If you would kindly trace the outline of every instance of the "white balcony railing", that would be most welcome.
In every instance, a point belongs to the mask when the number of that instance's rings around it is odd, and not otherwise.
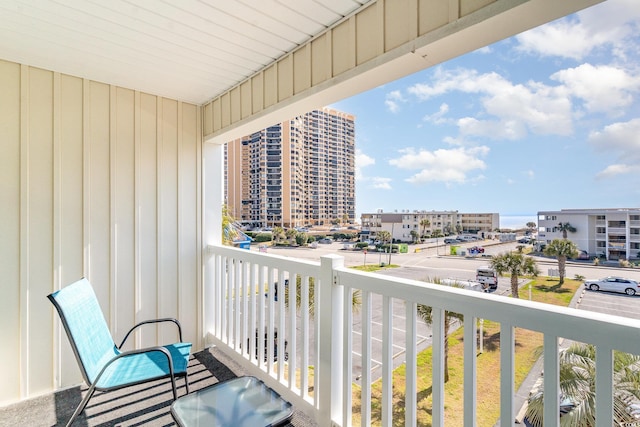
[[[434,426],[444,426],[444,311],[464,314],[464,426],[476,425],[476,319],[488,319],[500,323],[500,399],[500,419],[513,421],[517,410],[514,403],[515,327],[541,332],[544,337],[544,390],[559,390],[558,354],[560,338],[596,345],[597,350],[596,371],[596,425],[610,427],[613,417],[612,359],[614,349],[640,355],[640,323],[636,320],[452,288],[416,281],[360,272],[344,267],[342,258],[336,255],[325,256],[318,263],[220,246],[209,246],[204,294],[205,306],[205,325],[209,342],[236,356],[236,360],[251,373],[261,378],[297,407],[311,415],[323,426],[348,426],[352,424],[352,388],[353,352],[361,353],[362,373],[361,425],[371,425],[372,347],[381,339],[382,426],[392,425],[394,409],[391,382],[393,367],[394,327],[394,303],[401,302],[404,310],[404,342],[406,366],[405,426],[415,426],[417,413],[417,373],[416,304],[422,304],[433,307],[432,414]],[[544,393],[545,426],[559,426],[558,393]],[[372,303],[374,296],[381,304],[382,329],[374,344],[372,329]],[[301,305],[308,308],[312,301],[314,316],[309,315],[310,309],[289,310],[285,301],[292,307],[297,304],[296,285],[299,279]],[[360,293],[362,304],[357,315],[352,311],[350,301],[355,291]],[[355,347],[352,330],[360,324],[361,344]],[[265,331],[266,339],[256,339],[256,331]]]

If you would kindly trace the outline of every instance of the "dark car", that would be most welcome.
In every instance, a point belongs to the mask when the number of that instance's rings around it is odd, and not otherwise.
[[[580,251],[577,257],[578,260],[589,260],[590,258],[590,257],[587,251],[581,250],[583,251]]]

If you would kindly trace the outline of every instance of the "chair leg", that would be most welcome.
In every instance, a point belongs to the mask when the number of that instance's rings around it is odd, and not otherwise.
[[[70,419],[66,425],[66,427],[70,427],[78,416],[80,415],[85,408],[90,398],[91,398],[95,391],[95,386],[91,385],[88,390],[85,396],[80,403],[74,412]]]
[[[189,388],[188,373],[185,372],[185,376],[184,381],[185,379],[186,394],[189,394]]]

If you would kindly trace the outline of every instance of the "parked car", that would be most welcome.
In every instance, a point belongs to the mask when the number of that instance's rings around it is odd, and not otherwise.
[[[327,238],[323,238],[323,239],[318,240],[318,243],[323,244],[328,244],[332,243],[332,239]]]
[[[445,238],[444,241],[445,244],[455,244],[459,242],[456,238]]]
[[[620,277],[610,276],[597,280],[589,280],[584,282],[584,286],[588,289],[595,291],[602,290],[623,293],[632,296],[639,292],[640,292],[640,286],[637,281]]]
[[[589,260],[590,258],[590,257],[587,251],[583,250],[581,250],[578,255],[577,258],[579,260]]]

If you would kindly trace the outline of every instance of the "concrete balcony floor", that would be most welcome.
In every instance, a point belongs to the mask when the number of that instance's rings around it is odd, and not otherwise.
[[[74,426],[167,426],[176,425],[170,413],[172,398],[170,380],[160,380],[105,393],[96,392],[84,411],[75,422]],[[88,387],[84,384],[80,387],[74,387],[55,393],[28,400],[12,405],[0,408],[0,426],[64,426],[81,400]],[[211,348],[193,355],[189,365],[189,383],[191,392],[198,390],[213,384],[248,374],[237,363],[216,348]],[[286,426],[304,427],[318,425],[305,414],[296,410],[292,419]],[[179,397],[185,394],[184,380],[176,379]]]

